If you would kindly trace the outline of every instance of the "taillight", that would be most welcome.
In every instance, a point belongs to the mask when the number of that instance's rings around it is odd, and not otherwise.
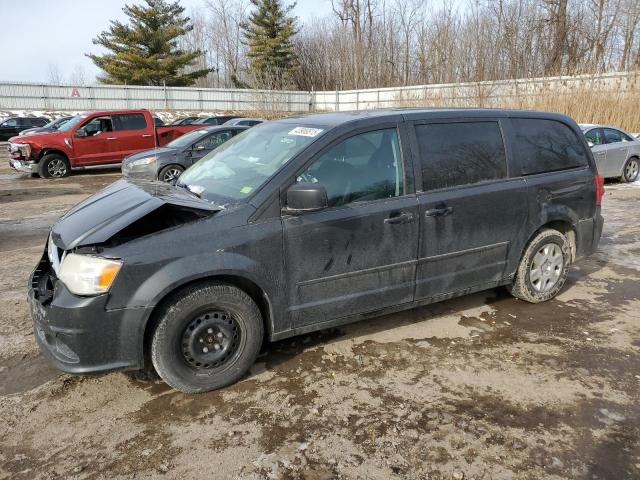
[[[602,203],[602,199],[604,195],[604,176],[600,175],[596,175],[594,178],[595,184],[595,195],[596,193],[595,201],[595,205],[600,207]]]

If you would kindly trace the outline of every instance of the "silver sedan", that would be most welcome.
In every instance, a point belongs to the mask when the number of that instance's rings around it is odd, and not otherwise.
[[[633,182],[638,179],[640,168],[640,139],[634,137],[619,129],[601,125],[583,124],[579,126],[585,135],[595,158],[598,172],[607,178],[617,178],[626,182]]]

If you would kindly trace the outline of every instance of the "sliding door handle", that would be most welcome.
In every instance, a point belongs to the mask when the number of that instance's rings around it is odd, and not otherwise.
[[[439,207],[434,209],[426,210],[425,212],[425,216],[428,217],[433,217],[444,216],[448,215],[453,212],[453,207]]]

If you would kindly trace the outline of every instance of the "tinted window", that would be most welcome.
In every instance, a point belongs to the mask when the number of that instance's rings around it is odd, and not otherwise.
[[[107,132],[113,131],[112,122],[110,117],[95,117],[81,128],[86,132],[87,136],[94,136],[102,133]]]
[[[498,122],[464,122],[421,125],[416,125],[416,130],[420,151],[423,185],[425,191],[462,185],[475,184],[484,181],[506,178],[506,158],[504,145]]]
[[[49,122],[45,119],[38,118],[40,119],[34,119],[33,122],[34,125],[40,127],[45,125]]]
[[[633,141],[633,139],[624,133],[618,130],[609,128],[604,128],[604,135],[606,139],[607,143],[616,143],[626,141]]]
[[[12,127],[17,126],[17,120],[15,119],[9,119],[5,121],[2,124],[3,127]]]
[[[601,145],[605,143],[604,136],[602,130],[603,129],[597,128],[589,131],[585,134],[586,138],[590,142],[594,145]]]
[[[297,178],[298,182],[320,183],[326,188],[330,207],[334,207],[356,202],[367,201],[400,196],[403,192],[403,171],[398,138],[396,129],[386,129],[356,135],[345,140],[332,147],[313,162],[310,168]]]
[[[588,165],[588,157],[577,135],[566,125],[558,121],[539,119],[513,119],[512,123],[514,128],[515,138],[514,152],[521,160],[523,175],[555,171]]]
[[[147,127],[145,116],[142,114],[124,114],[120,115],[114,115],[115,130],[137,130],[146,129]]]

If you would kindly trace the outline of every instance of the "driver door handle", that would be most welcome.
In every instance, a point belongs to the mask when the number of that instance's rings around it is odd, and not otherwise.
[[[109,141],[116,140],[116,137],[107,137],[106,140]]]
[[[151,134],[143,134],[142,137],[144,138],[148,138],[152,136]]]
[[[414,217],[412,213],[408,212],[398,212],[394,214],[392,213],[389,217],[384,219],[384,224],[400,224],[412,222]]]
[[[453,212],[453,207],[446,207],[442,206],[444,207],[439,207],[425,211],[425,216],[428,217],[432,217],[445,216]]]

